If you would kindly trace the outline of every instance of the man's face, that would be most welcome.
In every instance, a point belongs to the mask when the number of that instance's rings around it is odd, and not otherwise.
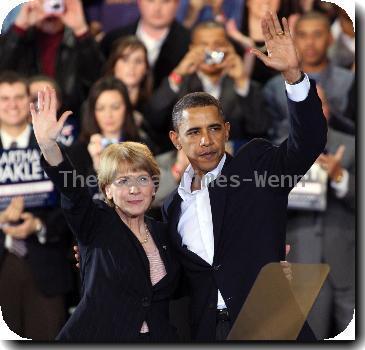
[[[175,146],[180,144],[183,151],[189,160],[194,170],[200,175],[204,174],[216,168],[225,151],[225,144],[229,137],[229,131],[230,127],[229,123],[225,123],[215,106],[207,106],[203,107],[194,107],[183,111],[183,119],[179,125],[178,132],[170,131],[170,137]]]
[[[25,123],[29,115],[29,105],[30,101],[26,86],[23,82],[16,82],[18,83],[10,84],[6,83],[0,84],[0,124],[8,126],[19,126]]]
[[[327,25],[325,21],[318,19],[307,19],[309,20],[304,20],[298,23],[296,28],[295,35],[295,42],[302,57],[304,64],[311,65],[315,66],[325,62],[327,58],[327,51],[332,42],[332,38],[329,30]]]
[[[163,29],[169,27],[174,20],[176,15],[177,10],[179,1],[177,0],[138,0],[138,5],[143,21],[153,28],[158,29]]]
[[[198,46],[202,47],[207,51],[222,51],[226,52],[230,44],[228,40],[224,28],[202,28],[195,31],[193,35],[191,48]],[[199,66],[199,70],[208,75],[213,74],[217,74],[223,71],[224,67],[224,63],[209,65],[204,63]]]

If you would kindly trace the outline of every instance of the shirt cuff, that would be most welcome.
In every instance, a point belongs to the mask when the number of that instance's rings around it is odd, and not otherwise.
[[[288,95],[289,99],[295,102],[300,102],[305,100],[308,96],[310,88],[310,82],[308,77],[306,73],[303,81],[297,84],[293,85],[289,84],[285,81],[286,90]]]
[[[243,97],[247,97],[248,93],[249,95],[250,86],[250,82],[248,79],[248,81],[243,88],[239,88],[235,87],[235,91],[239,96]]]
[[[341,181],[339,182],[331,181],[331,186],[334,191],[337,198],[344,198],[348,192],[349,186],[349,174],[347,170],[345,169],[343,169],[343,176]]]

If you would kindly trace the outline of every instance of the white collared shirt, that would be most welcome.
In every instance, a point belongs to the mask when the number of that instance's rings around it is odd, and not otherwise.
[[[3,149],[9,149],[12,143],[15,142],[17,143],[17,148],[27,148],[29,143],[29,140],[31,132],[31,126],[28,124],[22,133],[15,138],[7,133],[7,132],[0,128],[0,136],[2,143]]]
[[[212,266],[214,254],[214,241],[212,215],[211,210],[210,199],[207,185],[216,179],[221,172],[226,159],[226,155],[224,155],[216,168],[205,175],[201,181],[201,190],[191,191],[191,185],[194,174],[193,169],[190,164],[185,171],[178,189],[178,192],[182,199],[181,208],[181,214],[178,225],[178,231],[182,239],[182,245],[185,245],[191,251],[198,255],[209,264]],[[227,307],[220,292],[218,289],[218,299],[217,308],[222,309]]]
[[[169,32],[169,29],[167,29],[165,34],[159,39],[155,39],[151,37],[146,33],[145,33],[142,28],[141,23],[140,21],[137,28],[136,35],[143,43],[146,47],[147,50],[148,60],[150,67],[154,66],[157,60],[161,50],[161,48]]]
[[[201,185],[201,189],[191,192],[191,185],[194,174],[194,171],[191,165],[185,170],[178,188],[178,193],[182,199],[181,208],[181,213],[178,225],[178,232],[182,239],[182,245],[185,245],[191,251],[198,255],[209,264],[212,265],[214,254],[214,242],[213,225],[210,200],[209,194],[207,186],[210,182],[215,180],[220,174],[226,160],[226,155],[224,155],[216,168],[205,175],[202,180]],[[307,74],[303,82],[295,85],[290,85],[286,83],[287,92],[290,99],[297,102],[304,100],[308,95],[310,87],[310,83]],[[227,308],[219,289],[218,294],[217,309]]]

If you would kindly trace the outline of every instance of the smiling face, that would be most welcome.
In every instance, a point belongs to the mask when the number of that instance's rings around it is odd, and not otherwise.
[[[17,82],[12,84],[6,83],[0,84],[0,124],[12,127],[21,126],[27,122],[29,114],[29,107],[30,99],[28,94],[26,85],[21,82]]]
[[[145,52],[142,48],[134,49],[130,48],[126,48],[119,59],[116,62],[114,69],[114,73],[115,77],[119,79],[129,88],[138,87],[141,83],[145,76],[147,72],[147,60]]]
[[[126,108],[124,100],[120,93],[116,90],[106,90],[100,94],[96,101],[95,108],[95,115],[96,121],[103,135],[114,134],[120,133],[122,129],[125,119],[125,112]]]
[[[183,117],[178,127],[178,131],[170,131],[170,136],[171,140],[177,148],[181,147],[189,160],[193,168],[198,175],[202,175],[216,168],[225,152],[225,144],[229,137],[230,124],[226,122],[225,123],[216,106],[212,105],[191,108],[183,110]]]
[[[136,217],[143,216],[150,207],[155,193],[155,188],[151,176],[145,171],[129,170],[127,169],[123,171],[119,171],[114,181],[110,185],[106,186],[106,195],[108,199],[113,201],[113,202],[123,215],[131,218]]]

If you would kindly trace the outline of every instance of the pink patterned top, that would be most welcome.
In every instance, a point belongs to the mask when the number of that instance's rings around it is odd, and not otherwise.
[[[158,249],[156,248],[154,251],[150,252],[146,252],[147,257],[149,261],[150,269],[150,276],[152,285],[154,285],[158,283],[166,274],[166,270],[163,262],[160,256]],[[148,324],[144,321],[140,331],[140,333],[145,333],[149,332]]]

